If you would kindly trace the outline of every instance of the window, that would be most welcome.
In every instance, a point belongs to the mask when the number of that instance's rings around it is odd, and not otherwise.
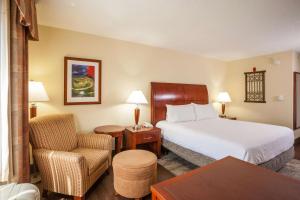
[[[0,147],[1,145],[0,152],[0,182],[8,181],[9,169],[9,133],[8,112],[8,101],[9,67],[8,62],[9,64],[9,49],[8,47],[9,43],[8,24],[9,20],[8,15],[8,0],[3,0],[0,4],[1,17],[0,20],[0,78]]]

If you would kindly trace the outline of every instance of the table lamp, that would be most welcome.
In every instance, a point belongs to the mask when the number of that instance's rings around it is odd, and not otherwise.
[[[44,87],[42,82],[30,81],[29,82],[29,102],[31,103],[30,110],[30,118],[36,117],[37,111],[36,101],[37,102],[44,102],[49,101],[49,98]]]
[[[140,90],[133,90],[127,100],[127,103],[134,104],[136,104],[136,107],[134,111],[135,124],[134,129],[137,130],[141,127],[138,126],[140,113],[139,105],[142,104],[148,104],[148,103],[142,91]]]
[[[231,102],[231,99],[228,93],[229,92],[221,92],[218,94],[217,101],[221,103],[222,103],[222,116],[225,116],[225,103]]]

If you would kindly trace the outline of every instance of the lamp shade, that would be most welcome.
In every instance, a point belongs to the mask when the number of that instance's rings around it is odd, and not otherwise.
[[[44,87],[42,82],[30,81],[29,82],[29,102],[36,102],[49,101],[49,98]]]
[[[142,91],[140,90],[134,90],[134,92],[133,90],[127,100],[127,103],[134,104],[148,104],[148,103]]]
[[[231,99],[228,93],[229,92],[221,92],[218,94],[217,101],[222,103],[231,102]]]

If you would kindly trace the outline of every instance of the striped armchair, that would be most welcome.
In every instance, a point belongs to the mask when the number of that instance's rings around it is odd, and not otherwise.
[[[36,163],[41,174],[42,184],[45,191],[50,191],[74,196],[74,199],[83,199],[86,192],[109,167],[111,164],[111,159],[112,137],[108,135],[88,134],[76,134],[76,130],[72,114],[64,114],[62,115],[52,115],[33,118],[30,122],[30,138],[33,149],[33,155]]]

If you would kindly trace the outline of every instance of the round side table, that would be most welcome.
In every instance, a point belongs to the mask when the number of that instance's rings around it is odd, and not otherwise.
[[[115,137],[115,150],[116,154],[120,152],[122,147],[123,137],[125,129],[125,127],[116,125],[106,125],[104,126],[100,126],[95,128],[94,131],[95,133],[100,134],[106,134],[111,135],[114,139]]]

